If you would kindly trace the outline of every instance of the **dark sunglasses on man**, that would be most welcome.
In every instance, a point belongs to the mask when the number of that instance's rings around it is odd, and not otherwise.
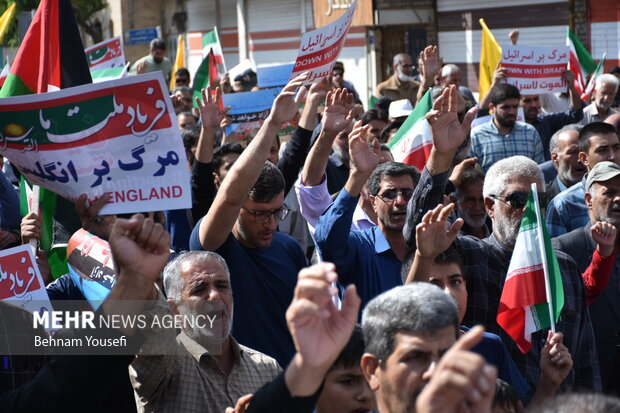
[[[489,196],[494,199],[497,199],[505,203],[511,207],[517,209],[522,209],[526,206],[529,196],[529,192],[516,191],[506,195],[498,195],[490,194]],[[539,203],[541,208],[546,208],[549,202],[549,199],[546,193],[538,193]]]

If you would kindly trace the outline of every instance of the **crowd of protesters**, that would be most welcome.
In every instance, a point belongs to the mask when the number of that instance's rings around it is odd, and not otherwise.
[[[255,89],[255,76],[247,72],[232,81],[224,74],[217,88],[204,90],[195,105],[187,69],[173,73],[178,85],[171,94],[185,151],[192,192],[192,208],[123,216],[99,215],[106,197],[89,204],[83,195],[71,211],[76,225],[109,242],[116,268],[117,283],[97,313],[116,314],[119,300],[139,300],[145,313],[183,315],[218,314],[218,328],[185,327],[146,338],[129,329],[105,333],[129,336],[136,355],[5,356],[0,376],[0,411],[108,411],[173,412],[485,412],[620,411],[620,329],[620,265],[614,248],[620,245],[620,148],[619,67],[597,77],[589,102],[581,101],[571,70],[562,74],[568,90],[559,96],[524,95],[508,83],[506,69],[497,67],[489,93],[478,98],[464,84],[459,67],[441,62],[436,46],[427,46],[416,61],[404,52],[393,57],[393,75],[376,87],[377,106],[365,109],[341,62],[336,63],[330,77],[304,87],[306,73],[290,81],[275,99],[269,115],[249,136],[231,131],[221,95]],[[500,299],[532,183],[536,184],[564,287],[564,305],[554,333],[546,329],[531,334],[531,349],[525,354],[497,321]],[[5,249],[40,238],[43,228],[38,213],[19,216],[18,173],[6,159],[0,177],[0,248]],[[395,161],[387,145],[428,89],[434,104],[427,116],[433,147],[422,170]],[[42,249],[36,257],[52,303],[85,298],[69,275],[54,274]],[[167,345],[171,354],[151,355],[144,349]],[[14,317],[15,308],[2,304],[2,317]],[[473,119],[491,114],[489,120],[471,129]],[[289,136],[280,133],[287,121],[296,127]],[[582,410],[561,410],[566,403]],[[148,63],[141,63],[138,72],[148,71]],[[525,122],[516,121],[521,107]],[[60,330],[58,336],[80,333]]]

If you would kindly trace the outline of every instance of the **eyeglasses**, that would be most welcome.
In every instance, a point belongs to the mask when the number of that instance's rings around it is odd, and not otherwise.
[[[525,207],[529,198],[529,192],[522,192],[518,191],[512,193],[508,195],[490,195],[491,198],[500,200],[513,208],[517,209],[521,209]],[[546,208],[549,202],[549,199],[546,193],[538,193],[539,203],[541,208]]]
[[[284,205],[280,208],[275,210],[253,210],[243,207],[241,208],[252,214],[254,218],[254,222],[261,224],[269,222],[272,216],[273,216],[277,223],[278,222],[284,220],[288,215],[291,209]]]
[[[395,189],[388,189],[381,194],[377,196],[381,199],[387,204],[392,204],[397,199],[398,195],[401,195],[405,201],[409,201],[412,197],[413,193],[413,189],[403,189],[399,190]]]
[[[415,66],[412,64],[402,64],[401,62],[400,66],[406,68],[412,68]]]

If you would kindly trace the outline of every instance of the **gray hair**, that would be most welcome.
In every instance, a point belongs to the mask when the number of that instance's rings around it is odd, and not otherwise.
[[[574,131],[579,133],[584,126],[577,124],[570,124],[563,127],[557,131],[553,134],[550,140],[549,147],[551,153],[557,153],[558,149],[558,143],[559,137],[563,132],[568,131]]]
[[[457,65],[453,64],[448,64],[444,65],[441,71],[441,77],[446,77],[458,72],[461,72],[461,70]]]
[[[616,397],[599,393],[575,393],[571,394],[563,394],[561,398],[550,398],[530,412],[534,413],[620,413],[620,400]]]
[[[214,252],[208,251],[189,251],[181,254],[166,265],[163,271],[163,283],[167,298],[177,301],[180,300],[185,281],[181,275],[181,270],[184,264],[192,264],[199,261],[213,260],[221,264],[230,280],[230,272],[226,262],[222,256]]]
[[[362,325],[367,352],[375,355],[381,367],[394,350],[395,342],[395,337],[398,332],[407,332],[425,334],[433,334],[452,325],[455,330],[455,339],[458,332],[458,311],[454,299],[432,284],[421,282],[417,282],[408,285],[396,287],[376,297],[369,302],[364,310],[362,318]]]
[[[539,191],[544,191],[545,181],[544,176],[539,166],[532,160],[524,156],[519,155],[503,159],[493,164],[486,174],[483,189],[483,195],[485,198],[491,195],[498,195],[503,193],[508,182],[512,177],[519,176],[531,177],[542,182],[543,188],[539,188]]]
[[[397,65],[401,64],[403,59],[406,57],[412,58],[411,57],[409,54],[403,53],[399,53],[393,57],[393,65]]]
[[[604,83],[606,83],[614,85],[617,91],[620,84],[620,80],[613,75],[611,74],[606,73],[606,74],[599,75],[596,79],[596,84],[595,88],[597,89],[601,88]]]
[[[474,167],[466,169],[462,174],[461,183],[455,190],[454,194],[457,199],[461,199],[463,195],[463,187],[471,183],[484,182],[485,179],[485,175],[481,167],[477,163]]]

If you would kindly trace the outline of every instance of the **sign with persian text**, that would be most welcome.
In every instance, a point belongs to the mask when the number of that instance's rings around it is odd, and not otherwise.
[[[502,45],[502,53],[501,66],[507,70],[508,76],[507,80],[509,84],[516,86],[523,95],[528,95],[544,93],[567,92],[567,83],[563,80],[562,76],[567,67],[569,59],[569,46],[547,47],[541,47],[510,45]]]

